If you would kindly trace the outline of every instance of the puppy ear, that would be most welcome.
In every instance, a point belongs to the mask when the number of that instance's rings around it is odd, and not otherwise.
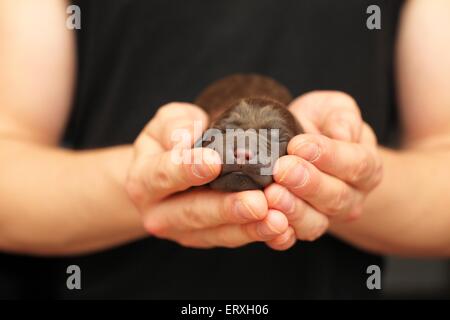
[[[215,139],[214,135],[217,134],[216,129],[210,129],[207,129],[199,139],[195,142],[193,147],[195,148],[199,148],[206,147],[216,140]]]
[[[203,137],[200,137],[194,144],[193,148],[202,148],[203,146]]]

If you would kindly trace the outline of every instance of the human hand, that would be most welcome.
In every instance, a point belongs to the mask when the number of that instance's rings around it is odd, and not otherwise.
[[[364,199],[380,182],[382,177],[382,162],[377,150],[377,143],[375,135],[369,125],[362,120],[359,108],[353,98],[341,92],[331,91],[318,91],[305,94],[293,101],[289,107],[301,124],[305,132],[293,138],[288,145],[288,155],[279,159],[274,169],[274,183],[265,189],[265,193],[269,208],[283,212],[294,230],[297,239],[312,241],[324,234],[328,228],[330,219],[338,219],[342,221],[352,221],[362,214]]]
[[[222,193],[206,189],[183,192],[193,186],[200,186],[213,180],[219,175],[221,168],[221,159],[213,149],[201,148],[191,149],[192,144],[198,137],[194,135],[193,124],[195,120],[202,124],[204,130],[208,122],[208,117],[203,110],[193,105],[184,103],[173,103],[162,107],[148,124],[134,143],[135,155],[127,177],[126,190],[141,214],[144,226],[150,234],[157,237],[171,240],[185,246],[200,248],[223,247],[236,247],[256,241],[265,241],[272,247],[280,250],[290,246],[295,240],[293,228],[288,226],[288,222],[284,214],[275,209],[269,209],[263,192],[258,190],[235,193]],[[187,130],[192,138],[181,144],[176,144],[172,138],[173,133],[180,129]],[[184,159],[188,158],[193,161],[174,162],[174,153]],[[197,163],[192,160],[196,157],[202,160]]]

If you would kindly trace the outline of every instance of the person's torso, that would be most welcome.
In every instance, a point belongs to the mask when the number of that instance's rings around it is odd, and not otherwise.
[[[381,143],[389,143],[396,123],[392,73],[392,53],[399,5],[398,1],[330,0],[301,1],[297,0],[283,1],[255,0],[201,1],[137,0],[91,1],[76,1],[82,11],[82,28],[78,33],[79,71],[74,105],[64,141],[75,149],[95,148],[132,142],[160,106],[171,101],[191,101],[209,83],[221,77],[238,72],[255,72],[270,76],[284,84],[296,95],[317,89],[341,90],[351,94],[360,105],[364,119],[373,127]],[[261,243],[234,249],[197,250],[185,248],[167,241],[151,238],[104,252],[78,258],[57,260],[54,296],[60,298],[325,298],[373,297],[374,293],[366,288],[367,266],[382,263],[380,258],[355,249],[329,236],[312,243],[300,242],[287,252],[275,252]],[[65,267],[74,263],[81,267],[83,276],[83,290],[67,291]],[[382,30],[368,30],[366,8],[375,3],[381,8]]]

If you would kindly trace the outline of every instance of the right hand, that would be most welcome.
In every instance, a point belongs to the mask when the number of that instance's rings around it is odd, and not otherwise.
[[[276,210],[268,209],[267,200],[262,191],[256,190],[233,193],[222,193],[205,188],[183,192],[193,186],[200,186],[213,180],[219,175],[221,168],[221,159],[215,151],[205,148],[191,149],[191,145],[198,137],[194,136],[193,125],[194,121],[201,121],[205,129],[209,119],[204,111],[196,106],[184,103],[171,103],[160,108],[155,116],[140,134],[134,144],[134,159],[129,169],[126,185],[127,192],[141,214],[145,228],[153,236],[174,241],[185,246],[198,248],[227,247],[233,248],[257,241],[265,241],[272,249],[283,250],[289,248],[295,241],[295,235],[284,214]],[[173,132],[178,129],[189,130],[192,138],[189,145],[181,147],[175,146],[171,138]],[[201,156],[202,161],[198,164],[178,163],[172,160],[173,152],[188,152],[191,157]]]

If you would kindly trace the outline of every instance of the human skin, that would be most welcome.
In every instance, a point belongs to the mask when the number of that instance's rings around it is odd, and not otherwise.
[[[358,116],[358,109],[351,98],[338,92],[315,92],[294,101],[291,108],[309,134],[298,137],[291,142],[290,156],[281,159],[275,177],[276,183],[264,191],[222,194],[208,190],[177,192],[211,181],[219,172],[220,166],[213,163],[201,165],[198,171],[211,175],[196,175],[190,165],[174,165],[164,160],[170,150],[170,129],[188,128],[193,121],[208,118],[194,105],[173,103],[162,108],[132,145],[77,152],[60,148],[58,144],[68,116],[74,83],[75,63],[73,33],[59,26],[65,25],[65,2],[57,0],[23,1],[5,0],[0,3],[0,161],[0,250],[40,255],[58,255],[77,254],[100,250],[150,235],[172,240],[185,246],[207,248],[219,246],[236,247],[255,241],[266,241],[270,247],[280,250],[289,248],[298,239],[313,240],[327,230],[355,246],[382,253],[422,256],[426,255],[445,256],[449,254],[450,199],[444,192],[450,188],[450,107],[450,94],[447,89],[450,79],[450,64],[449,3],[445,1],[410,0],[404,11],[398,45],[397,67],[399,102],[402,119],[404,144],[402,150],[392,150],[376,146],[371,131]],[[347,133],[329,127],[324,115],[317,117],[307,111],[314,98],[332,104],[337,100],[342,102],[340,114],[350,122]],[[282,174],[294,163],[304,165],[319,186],[316,198],[309,197],[298,188],[294,190]],[[308,157],[293,147],[306,140],[316,142],[320,139],[322,150],[339,149],[332,162],[325,151],[314,161],[306,161]],[[291,201],[296,203],[294,215],[285,208],[279,208],[281,196],[276,191],[291,195]],[[369,192],[380,181],[379,176],[368,182],[375,172],[380,172],[381,163],[385,171],[380,185]],[[356,171],[367,180],[350,181]],[[234,204],[237,199],[244,201],[239,213]],[[339,194],[346,194],[342,203],[334,201]],[[192,152],[210,152],[201,149]],[[350,222],[347,217],[358,218]]]
[[[290,107],[308,133],[321,132],[324,136],[309,134],[296,137],[291,141],[289,151],[292,156],[280,159],[279,170],[275,179],[278,183],[265,190],[271,208],[277,208],[286,213],[299,239],[304,239],[304,229],[310,229],[308,240],[313,240],[327,230],[355,246],[378,253],[411,256],[448,256],[450,252],[450,203],[448,195],[450,188],[450,172],[448,165],[450,158],[450,90],[450,2],[441,0],[431,1],[418,0],[407,2],[402,13],[396,56],[398,100],[403,130],[401,148],[397,150],[378,147],[384,168],[384,177],[380,185],[372,192],[366,193],[379,181],[381,174],[381,165],[371,147],[374,143],[370,128],[360,118],[359,111],[351,97],[336,92],[314,92],[295,100]],[[292,177],[292,163],[301,169],[300,173],[306,180],[301,187],[292,187],[292,181],[283,180],[285,172],[289,170]],[[340,123],[343,113],[329,116],[328,108],[331,104],[349,111]],[[299,147],[308,142],[319,147],[318,153]],[[335,178],[341,179],[341,187],[327,193],[333,184],[339,183]],[[339,131],[341,123],[347,123],[349,129],[347,133]],[[348,216],[356,220],[348,224]],[[317,114],[316,109],[324,110]]]
[[[209,127],[201,139],[196,142],[194,146],[201,146],[211,148],[219,152],[223,162],[221,174],[208,186],[215,190],[231,192],[260,189],[273,183],[272,175],[273,171],[272,166],[279,157],[287,154],[287,145],[294,136],[302,133],[302,128],[292,113],[286,107],[293,99],[288,89],[272,78],[258,74],[233,74],[215,81],[206,87],[195,100],[195,103],[208,113],[210,120]],[[269,134],[270,129],[276,129],[278,138]]]
[[[221,194],[209,191],[172,195],[176,192],[209,182],[218,175],[221,166],[205,163],[195,166],[174,164],[167,160],[171,141],[169,133],[199,120],[207,124],[206,114],[193,105],[176,103],[161,107],[157,114],[149,123],[133,145],[78,152],[62,149],[58,145],[68,115],[74,81],[75,59],[74,34],[65,28],[66,2],[57,0],[29,1],[7,1],[0,2],[0,87],[4,89],[0,93],[0,188],[2,196],[0,202],[0,248],[5,251],[42,255],[61,255],[85,253],[110,247],[147,236],[148,232],[153,235],[193,247],[210,247],[214,246],[235,247],[254,241],[272,241],[276,244],[293,237],[293,230],[288,226],[286,217],[275,210],[268,210],[263,191],[252,191],[236,194]],[[210,150],[195,150],[208,155],[203,159],[215,159]]]

